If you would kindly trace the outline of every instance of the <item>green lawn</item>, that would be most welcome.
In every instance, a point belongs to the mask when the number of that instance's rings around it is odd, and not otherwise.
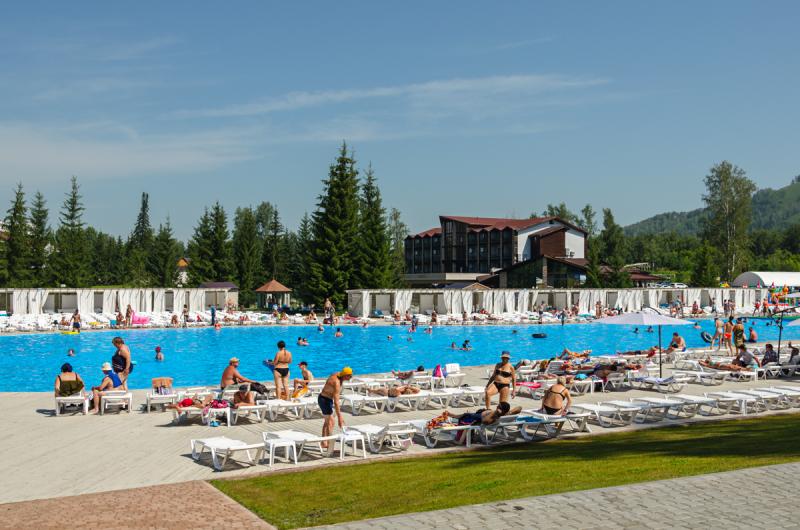
[[[794,414],[662,428],[496,448],[358,465],[329,467],[303,472],[235,480],[217,480],[212,484],[270,523],[282,529],[334,523],[463,505],[715,472],[800,460],[800,414]]]

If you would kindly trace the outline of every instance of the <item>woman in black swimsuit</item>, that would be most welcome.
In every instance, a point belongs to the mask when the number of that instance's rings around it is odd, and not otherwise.
[[[566,376],[558,376],[556,382],[557,383],[545,390],[542,402],[542,408],[545,413],[555,415],[565,415],[568,411],[572,403],[571,395],[566,387]]]
[[[285,342],[281,340],[277,344],[278,350],[273,361],[274,370],[273,374],[276,388],[276,394],[279,399],[287,399],[290,395],[288,388],[289,374],[289,367],[292,361],[292,354],[286,348]]]
[[[514,368],[510,361],[510,353],[504,350],[501,355],[501,362],[496,364],[493,374],[490,377],[485,392],[485,409],[491,409],[491,398],[495,395],[499,394],[499,399],[501,403],[508,402],[515,397],[516,376]]]

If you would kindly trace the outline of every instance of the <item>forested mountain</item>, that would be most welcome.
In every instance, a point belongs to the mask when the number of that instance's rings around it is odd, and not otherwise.
[[[766,229],[784,229],[787,225],[800,223],[800,176],[796,176],[790,185],[777,189],[766,188],[758,191],[753,195],[752,204],[752,222],[750,226],[751,230]],[[685,234],[696,234],[701,230],[702,220],[707,211],[703,208],[684,212],[672,212],[662,213],[625,227],[625,233],[630,236],[673,232]]]

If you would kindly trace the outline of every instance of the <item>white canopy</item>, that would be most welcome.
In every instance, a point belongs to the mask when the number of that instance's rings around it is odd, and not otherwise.
[[[619,325],[646,326],[667,326],[690,325],[694,323],[689,321],[666,316],[653,312],[638,312],[634,313],[626,313],[621,315],[599,319],[596,322],[600,324]]]
[[[735,287],[744,287],[742,286],[753,287],[759,285],[763,287],[769,287],[774,284],[777,287],[787,286],[792,287],[800,287],[800,272],[761,272],[749,271],[739,275],[731,284]]]

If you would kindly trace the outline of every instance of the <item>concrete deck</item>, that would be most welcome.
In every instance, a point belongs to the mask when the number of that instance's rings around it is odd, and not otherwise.
[[[0,416],[4,421],[0,434],[0,450],[4,456],[3,479],[0,483],[0,503],[68,496],[156,485],[269,472],[265,465],[251,467],[231,465],[222,473],[213,471],[207,459],[198,464],[190,456],[189,439],[223,435],[253,443],[261,441],[261,433],[266,430],[296,429],[317,433],[321,430],[322,418],[288,421],[249,423],[246,419],[236,426],[213,428],[196,423],[172,425],[172,413],[152,412],[146,415],[138,409],[144,402],[144,391],[134,391],[135,409],[132,413],[109,413],[103,416],[70,415],[54,417],[52,393],[0,393]],[[351,425],[367,423],[384,424],[398,421],[433,417],[439,413],[438,409],[353,416],[345,412],[345,422]],[[629,390],[620,392],[584,395],[575,399],[577,403],[658,395],[654,391]],[[704,392],[774,385],[776,380],[751,383],[726,382],[723,386],[708,387],[695,384],[689,385],[684,392],[700,395]],[[486,384],[485,367],[464,368],[468,375],[466,383]],[[514,403],[527,408],[539,408],[540,401],[518,396]],[[449,448],[430,450],[416,443],[408,450],[408,454],[428,454]],[[300,467],[338,462],[338,459],[302,460]],[[294,465],[276,464],[275,469],[295,469]],[[592,427],[595,433],[621,430]],[[626,429],[646,428],[650,426],[635,425]],[[708,421],[709,417],[698,417],[695,421]],[[361,459],[349,456],[345,460],[355,461]],[[787,384],[787,380],[779,379],[780,384]]]

